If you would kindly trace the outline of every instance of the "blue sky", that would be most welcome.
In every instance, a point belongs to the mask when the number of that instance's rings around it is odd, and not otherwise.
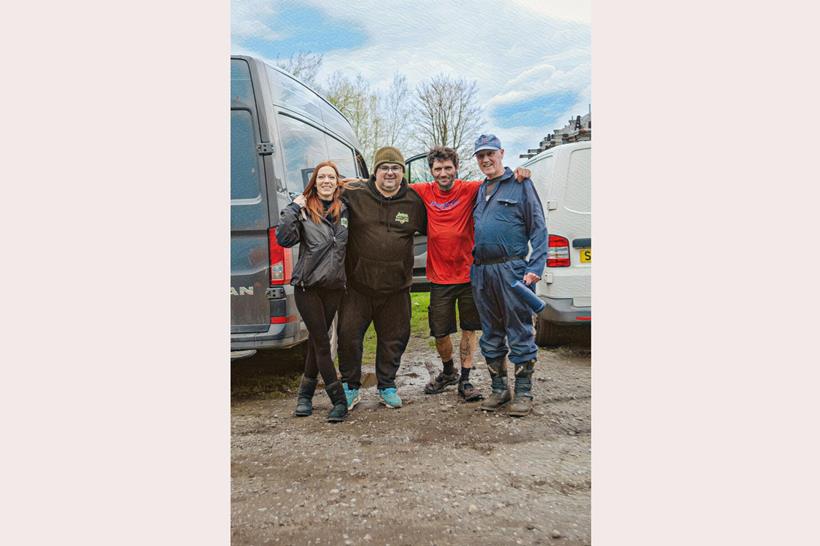
[[[445,73],[452,77],[477,81],[485,131],[497,134],[506,150],[505,161],[511,168],[522,162],[517,155],[537,146],[543,137],[576,116],[587,113],[591,102],[591,0],[507,0],[503,2],[484,0],[442,2],[438,1],[358,0],[342,1],[320,0],[232,0],[232,52],[255,55],[273,61],[303,50],[325,55],[319,81],[338,70],[351,75],[362,74],[374,88],[386,89],[397,72],[405,75],[411,88],[433,75]]]

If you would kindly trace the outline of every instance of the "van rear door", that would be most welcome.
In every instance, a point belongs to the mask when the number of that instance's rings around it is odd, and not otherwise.
[[[263,161],[256,144],[261,142],[254,92],[248,63],[243,59],[231,59],[231,309],[231,333],[266,332],[270,327],[270,307],[266,293],[270,282],[270,266],[268,242],[269,218]]]
[[[571,151],[569,157],[568,173],[566,179],[566,186],[562,201],[562,213],[566,215],[564,222],[566,226],[572,249],[572,265],[583,268],[591,268],[591,145],[579,146]],[[589,286],[586,286],[586,296],[589,297]]]

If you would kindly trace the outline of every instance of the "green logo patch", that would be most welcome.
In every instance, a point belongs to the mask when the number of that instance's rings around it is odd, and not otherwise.
[[[397,223],[403,224],[409,222],[409,215],[406,213],[400,212],[396,215],[395,219]]]
[[[348,226],[348,219],[344,217],[343,216],[340,220],[342,227],[347,228]]]

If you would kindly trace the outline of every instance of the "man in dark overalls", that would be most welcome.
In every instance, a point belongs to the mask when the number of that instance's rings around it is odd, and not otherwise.
[[[530,306],[516,295],[511,286],[517,280],[533,289],[543,273],[547,255],[547,233],[542,205],[532,182],[528,177],[521,183],[516,183],[513,172],[503,165],[504,151],[498,138],[494,134],[480,135],[476,141],[474,155],[482,172],[486,177],[479,190],[474,211],[475,236],[474,259],[471,274],[475,301],[481,321],[482,333],[479,344],[492,378],[492,394],[480,407],[487,411],[495,411],[512,401],[507,385],[505,361],[507,355],[515,367],[515,399],[509,409],[509,415],[522,416],[529,414],[532,405],[531,380],[537,354]]]

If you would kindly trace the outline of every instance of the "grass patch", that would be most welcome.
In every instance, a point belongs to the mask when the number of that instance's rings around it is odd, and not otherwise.
[[[412,317],[411,318],[411,336],[424,338],[429,337],[428,311],[430,296],[430,292],[415,292],[411,294]]]
[[[411,337],[428,338],[429,336],[428,314],[429,298],[429,292],[411,292],[411,322],[410,326],[411,332]],[[363,353],[363,362],[375,362],[377,340],[375,331],[372,322],[364,336]],[[429,342],[431,347],[435,347],[435,341],[431,337]]]

